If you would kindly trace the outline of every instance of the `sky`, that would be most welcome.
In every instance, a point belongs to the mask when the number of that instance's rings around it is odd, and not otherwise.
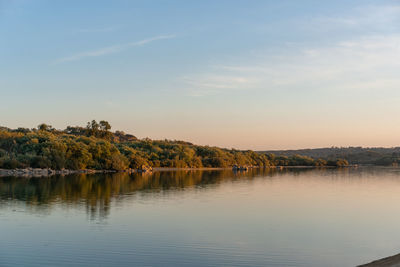
[[[104,1],[0,0],[0,125],[12,128],[23,127],[31,128],[45,122],[63,130],[68,125],[84,125],[92,119],[109,121],[114,130],[122,130],[142,138],[186,140],[198,144],[241,149],[269,150],[342,146],[400,146],[400,1],[339,0],[333,1],[304,0],[256,1],[239,0],[197,1]]]

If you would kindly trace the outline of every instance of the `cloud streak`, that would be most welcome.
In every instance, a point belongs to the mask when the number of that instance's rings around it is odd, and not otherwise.
[[[306,92],[345,92],[349,90],[362,93],[384,90],[394,92],[400,88],[400,79],[397,73],[400,66],[400,34],[398,30],[394,30],[400,21],[400,5],[392,5],[390,6],[365,6],[357,8],[344,15],[334,15],[327,17],[317,17],[306,22],[309,27],[308,33],[313,33],[315,29],[337,29],[346,34],[340,39],[334,38],[331,43],[305,42],[293,43],[270,50],[259,50],[237,58],[236,62],[227,63],[220,60],[220,65],[209,66],[199,73],[187,74],[181,81],[190,96],[202,96],[231,93],[241,90],[256,90],[268,92],[278,92],[282,90],[293,92],[301,91]],[[354,28],[361,29],[354,35],[348,35]]]
[[[188,89],[191,96],[202,96],[220,94],[241,90],[254,90],[271,91],[288,90],[293,92],[298,90],[319,92],[326,91],[336,91],[345,92],[349,90],[356,92],[363,92],[385,90],[393,91],[400,87],[400,79],[397,72],[400,66],[400,34],[361,37],[321,47],[299,48],[295,50],[288,51],[284,49],[278,54],[265,54],[257,58],[249,59],[246,64],[234,65],[223,65],[211,66],[202,73],[188,75],[181,79]]]
[[[357,28],[361,30],[377,30],[381,31],[396,30],[398,24],[400,20],[400,5],[369,5],[367,6],[363,6],[353,10],[351,14],[339,16],[321,17],[317,17],[316,21],[312,21],[311,23],[318,23],[324,27],[333,28],[345,28],[352,29]]]
[[[175,35],[161,35],[146,39],[145,39],[138,41],[122,44],[115,45],[101,48],[94,50],[82,52],[76,54],[61,58],[55,61],[58,63],[61,63],[81,60],[85,58],[104,56],[105,55],[117,53],[127,49],[132,48],[130,47],[142,46],[149,43],[160,40],[169,39],[175,38]]]
[[[218,69],[219,74],[205,73],[205,74],[186,76],[181,78],[181,81],[188,85],[191,91],[190,96],[202,96],[211,95],[219,93],[223,91],[240,90],[245,90],[249,86],[255,82],[248,77],[237,75],[232,77],[231,73],[220,73],[221,69]]]
[[[105,27],[103,28],[85,28],[76,30],[76,33],[96,33],[111,32],[116,30],[118,28],[114,27]]]

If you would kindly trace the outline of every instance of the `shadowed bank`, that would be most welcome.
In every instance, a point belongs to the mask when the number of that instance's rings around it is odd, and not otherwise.
[[[374,261],[371,262],[366,264],[360,265],[357,267],[396,267],[400,266],[400,254],[399,254],[392,256]]]

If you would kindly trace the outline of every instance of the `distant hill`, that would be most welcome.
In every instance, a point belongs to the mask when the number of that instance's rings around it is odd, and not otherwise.
[[[271,153],[279,156],[291,156],[298,155],[307,156],[315,159],[334,160],[332,159],[342,158],[347,160],[351,164],[360,164],[383,165],[391,165],[400,163],[400,147],[385,148],[383,147],[369,147],[365,148],[361,147],[331,147],[329,148],[303,149],[295,150],[278,150],[260,151],[258,152],[267,154]]]

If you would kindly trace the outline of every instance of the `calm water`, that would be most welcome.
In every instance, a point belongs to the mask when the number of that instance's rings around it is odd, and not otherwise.
[[[86,175],[44,178],[0,178],[0,266],[352,266],[400,252],[400,169],[368,168],[359,169],[270,171],[256,170],[247,173],[235,174],[230,171],[163,172],[140,175],[115,174],[111,175]]]

